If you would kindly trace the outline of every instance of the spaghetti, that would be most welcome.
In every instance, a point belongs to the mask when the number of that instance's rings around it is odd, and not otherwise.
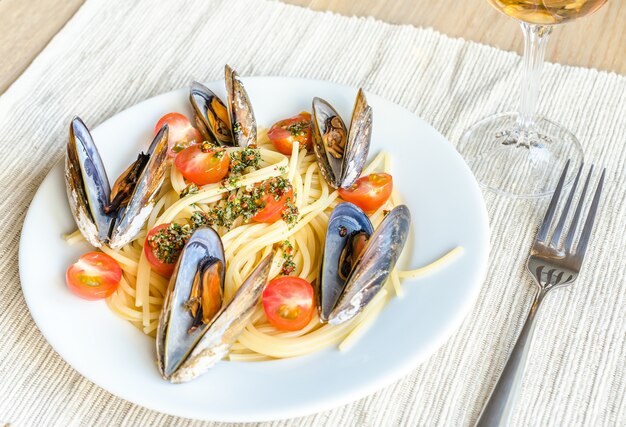
[[[157,225],[171,222],[188,223],[195,211],[207,212],[221,203],[227,193],[251,186],[272,178],[283,176],[292,183],[299,220],[292,225],[280,220],[274,223],[242,223],[232,227],[214,227],[221,237],[224,245],[226,262],[226,277],[224,287],[224,297],[227,302],[260,261],[275,249],[275,253],[269,276],[270,280],[280,274],[284,260],[283,246],[289,246],[294,268],[291,274],[314,283],[318,276],[328,220],[333,208],[341,202],[336,191],[329,186],[321,175],[314,155],[295,144],[290,158],[274,150],[267,136],[267,131],[260,131],[258,136],[260,159],[259,168],[239,177],[236,182],[227,181],[203,186],[186,195],[188,184],[176,167],[170,166],[154,208],[144,228],[133,241],[118,250],[103,246],[102,251],[114,258],[122,268],[123,276],[117,291],[106,300],[111,310],[137,327],[144,333],[154,337],[169,281],[152,270],[143,249],[148,231]],[[461,251],[457,248],[429,266],[409,271],[392,271],[385,286],[355,318],[337,326],[320,323],[316,314],[304,329],[292,332],[279,331],[267,322],[262,306],[258,306],[245,330],[231,349],[229,359],[239,361],[255,361],[304,355],[337,344],[340,350],[347,350],[374,320],[390,298],[403,295],[401,280],[418,276],[448,260]],[[401,203],[395,189],[389,200],[376,211],[368,215],[374,227],[378,227],[386,212]],[[391,157],[382,151],[363,171],[363,176],[379,170],[390,174]],[[83,239],[79,231],[65,237],[70,244]],[[229,153],[233,153],[238,148],[228,148]]]

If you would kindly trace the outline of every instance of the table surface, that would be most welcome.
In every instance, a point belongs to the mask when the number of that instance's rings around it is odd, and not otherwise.
[[[222,71],[220,62],[207,65],[197,61],[210,45],[215,58],[223,58],[259,75],[300,75],[364,87],[421,117],[455,144],[469,125],[484,115],[516,107],[520,61],[516,54],[453,39],[420,28],[390,26],[381,21],[349,19],[259,0],[184,0],[184,4],[169,0],[88,0],[74,20],[60,32],[0,100],[0,207],[5,221],[0,221],[0,397],[0,424],[23,425],[193,425],[184,420],[148,410],[115,397],[83,377],[53,351],[34,324],[20,291],[18,266],[20,227],[38,184],[62,155],[70,114],[79,113],[90,123],[98,123],[140,101],[184,84],[199,73],[215,79]],[[539,419],[556,426],[588,425],[594,427],[623,425],[626,418],[626,321],[626,262],[626,167],[626,75],[554,65],[544,70],[544,83],[552,89],[542,97],[540,111],[574,131],[583,144],[588,162],[607,167],[606,189],[579,284],[551,295],[543,307],[513,425],[535,425]],[[515,200],[484,192],[490,222],[492,247],[488,275],[470,315],[447,343],[412,374],[393,385],[358,402],[292,422],[309,427],[320,425],[472,425],[499,375],[529,307],[534,284],[524,270],[524,260],[547,201]],[[223,37],[224,24],[240,19],[248,26],[235,37]],[[343,61],[326,54],[331,41],[338,50],[351,53]],[[163,31],[161,23],[186,21],[174,31]],[[163,58],[165,45],[168,60],[165,69],[154,70],[153,65]],[[32,16],[34,28],[43,28],[47,19]],[[275,19],[282,27],[268,32],[267,19]],[[267,50],[251,52],[250,46],[260,42]],[[44,0],[20,1],[48,8]],[[582,21],[590,24],[603,17],[599,14]],[[13,57],[26,48],[15,45]]]
[[[513,21],[493,9],[486,0],[396,0],[392,2],[385,0],[284,0],[282,1],[318,10],[330,10],[346,15],[369,16],[392,23],[431,27],[446,34],[496,46],[503,49],[521,51],[522,39],[521,33]],[[0,32],[0,95],[15,80],[82,4],[84,0],[0,0],[0,28],[7,29]],[[626,74],[626,2],[619,0],[610,0],[601,10],[592,16],[558,28],[551,42],[547,56],[549,61],[595,68]]]

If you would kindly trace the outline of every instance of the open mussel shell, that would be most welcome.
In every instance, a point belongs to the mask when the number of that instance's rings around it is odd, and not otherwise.
[[[363,169],[368,156],[371,139],[372,125],[373,116],[371,107],[367,103],[363,90],[359,89],[353,110],[346,148],[344,158],[340,183],[340,188],[349,188],[359,177]]]
[[[257,128],[255,116],[247,93],[238,75],[233,69],[226,65],[225,68],[225,82],[228,100],[228,107],[230,114],[234,144],[235,146],[244,147],[251,145],[256,145],[257,137]]]
[[[335,325],[345,322],[355,317],[383,287],[390,273],[394,268],[408,237],[411,219],[408,207],[404,205],[400,205],[390,211],[372,235],[352,269],[344,289],[328,319],[329,323]]]
[[[343,165],[344,152],[347,141],[347,129],[338,112],[326,101],[320,98],[314,97],[312,105],[312,132],[314,153],[319,165],[321,174],[333,188],[339,188]]]
[[[246,327],[260,299],[268,279],[273,253],[264,258],[237,291],[230,302],[216,315],[214,320],[207,329],[189,356],[176,372],[171,376],[170,381],[176,383],[189,381],[204,373],[228,354],[231,347]]]
[[[180,256],[170,280],[157,330],[157,353],[159,368],[163,377],[169,379],[187,358],[197,343],[209,326],[210,322],[195,327],[195,318],[189,306],[189,301],[192,296],[194,286],[201,277],[203,264],[220,265],[223,267],[216,270],[222,291],[225,278],[225,261],[223,245],[219,236],[212,228],[204,227],[195,231],[186,244]]]
[[[69,137],[65,162],[65,177],[68,200],[72,214],[79,229],[87,241],[95,247],[99,247],[107,241],[113,216],[106,213],[105,209],[108,204],[111,191],[109,182],[100,156],[89,131],[83,122],[79,117],[74,117],[70,125]]]
[[[138,174],[133,190],[126,205],[118,209],[113,228],[110,235],[109,244],[112,248],[119,248],[131,241],[139,232],[152,211],[159,191],[164,180],[167,166],[168,132],[168,126],[164,125],[156,135],[146,153],[148,157]]]
[[[320,321],[327,322],[331,313],[344,289],[348,277],[351,270],[346,258],[356,254],[352,253],[353,240],[363,235],[369,237],[374,231],[372,224],[366,214],[354,204],[345,202],[336,206],[329,219],[319,276],[318,303],[318,309]],[[348,268],[347,275],[344,271]]]
[[[315,97],[312,104],[312,131],[314,151],[322,175],[332,188],[349,188],[361,174],[368,155],[372,128],[372,111],[366,100],[363,90],[359,90],[356,99],[349,130],[346,126],[337,111],[325,100]]]
[[[198,82],[194,81],[191,86],[190,93],[190,102],[194,110],[196,126],[205,140],[211,142],[215,141],[220,145],[225,145],[230,146],[234,145],[229,114],[228,109],[216,94],[206,87]]]
[[[226,65],[225,70],[225,81],[227,96],[227,106],[223,103],[217,95],[205,86],[197,82],[192,83],[189,100],[194,110],[196,126],[201,133],[205,140],[222,145],[244,147],[256,144],[257,136],[257,128],[256,121],[252,106],[246,91],[236,72]]]
[[[141,153],[138,157],[115,182],[113,189],[111,189],[103,163],[87,127],[78,116],[71,121],[65,164],[65,176],[67,196],[72,214],[79,229],[89,243],[96,247],[107,244],[113,248],[119,248],[133,239],[139,232],[153,208],[155,198],[162,184],[165,175],[167,151],[168,125],[164,125],[157,134],[146,153]]]
[[[167,291],[157,331],[156,345],[158,366],[163,378],[175,383],[185,382],[193,379],[205,372],[226,355],[250,319],[260,299],[268,277],[273,253],[264,258],[236,292],[230,302],[225,305],[219,304],[220,308],[211,318],[199,324],[193,316],[189,306],[195,283],[207,271],[204,267],[209,259],[209,265],[225,265],[223,246],[218,234],[211,228],[205,227],[195,231],[184,248],[176,266]],[[221,275],[220,279],[223,287],[225,268],[217,268]],[[213,308],[217,304],[209,303]]]

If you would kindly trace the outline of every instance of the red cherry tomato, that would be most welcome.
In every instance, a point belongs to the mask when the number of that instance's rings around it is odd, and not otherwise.
[[[359,178],[349,189],[339,189],[339,194],[341,198],[358,206],[366,212],[374,211],[381,207],[388,199],[392,193],[393,185],[393,180],[391,175],[384,173],[374,173],[367,176]]]
[[[285,331],[295,331],[300,330],[306,326],[312,319],[314,311],[314,292],[310,283],[304,279],[296,277],[284,276],[270,281],[263,292],[262,300],[264,311],[269,322],[278,329]]]
[[[170,260],[173,262],[166,262],[161,260],[158,255],[158,243],[153,239],[160,231],[168,228],[171,223],[166,223],[158,225],[151,229],[146,238],[144,245],[144,253],[153,270],[165,277],[170,277],[172,274],[175,266],[176,260]]]
[[[111,295],[117,288],[122,276],[122,270],[118,263],[111,257],[101,252],[89,252],[82,255],[75,264],[70,265],[66,272],[66,282],[69,289],[75,294],[82,298],[89,300],[95,300],[105,298]]]
[[[272,179],[263,184],[265,195],[259,200],[259,204],[263,206],[252,218],[252,221],[264,223],[273,223],[281,219],[284,211],[286,209],[289,202],[293,202],[293,187],[289,186],[287,189],[278,191],[272,189],[273,183],[277,182],[278,178]]]
[[[207,143],[198,144],[186,148],[177,155],[174,162],[176,167],[186,179],[193,182],[198,185],[204,185],[221,181],[227,174],[229,169],[230,159],[229,155],[225,149],[213,146]]]
[[[290,118],[279,121],[272,126],[268,132],[268,137],[273,144],[276,150],[286,155],[291,155],[293,143],[296,142],[308,150],[312,149],[311,128],[311,115],[307,112],[303,112]]]
[[[179,152],[190,145],[202,142],[203,139],[199,131],[194,128],[188,118],[182,114],[176,112],[172,112],[163,116],[156,125],[154,131],[154,135],[157,134],[164,124],[168,124],[169,128],[168,141],[168,153],[172,158]]]

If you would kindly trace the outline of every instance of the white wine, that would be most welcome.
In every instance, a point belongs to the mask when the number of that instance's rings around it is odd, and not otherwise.
[[[593,13],[608,1],[606,0],[489,0],[492,5],[505,14],[519,20],[530,24],[549,25],[563,23]]]

